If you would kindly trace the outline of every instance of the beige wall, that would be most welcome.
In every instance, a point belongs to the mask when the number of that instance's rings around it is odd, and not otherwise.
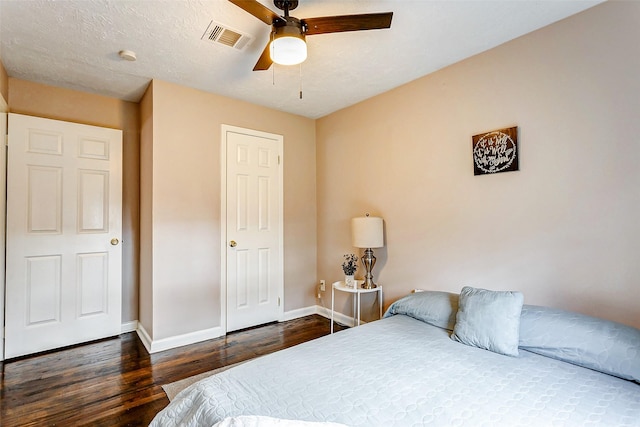
[[[139,269],[139,321],[145,328],[148,334],[153,337],[153,265],[152,258],[153,234],[152,199],[153,157],[153,82],[151,82],[140,102],[140,196],[140,251],[139,258],[140,262]]]
[[[384,94],[317,120],[318,262],[319,279],[340,280],[342,254],[356,251],[350,244],[349,218],[368,212],[385,218],[386,248],[375,251],[379,261],[374,273],[385,288],[385,306],[415,287],[458,292],[463,285],[524,291],[526,303],[555,306],[603,317],[640,327],[640,221],[640,144],[637,137],[640,133],[640,56],[635,54],[640,36],[640,2],[607,2],[594,8]],[[473,176],[471,135],[515,125],[519,126],[520,171],[486,176]],[[341,299],[340,310],[350,314],[349,304]]]
[[[221,125],[226,124],[284,135],[284,183],[285,311],[315,305],[314,286],[316,280],[315,121],[301,117],[160,81],[154,80],[152,88],[152,154],[143,134],[143,160],[150,157],[142,171],[143,180],[152,179],[143,188],[151,193],[151,200],[143,203],[142,222],[144,231],[149,226],[153,239],[149,255],[151,262],[145,263],[142,273],[152,280],[151,302],[141,300],[141,306],[148,306],[152,313],[150,326],[146,315],[141,316],[142,324],[154,341],[221,326],[220,231],[220,203],[221,197],[220,154]]]
[[[1,61],[1,57],[0,59],[0,95],[4,100],[6,102],[8,98],[8,76],[4,67],[3,63]]]
[[[123,322],[138,320],[138,270],[139,236],[139,145],[140,134],[139,109],[138,104],[86,93],[44,85],[13,78],[8,79],[8,101],[10,112],[123,130],[123,226],[122,244],[123,248],[123,309],[122,314]]]

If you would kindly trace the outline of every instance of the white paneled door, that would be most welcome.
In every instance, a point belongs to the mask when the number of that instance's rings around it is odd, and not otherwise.
[[[225,242],[226,302],[226,330],[231,331],[279,320],[282,315],[283,271],[282,157],[283,141],[282,136],[223,125],[223,146],[226,150],[226,237]]]
[[[5,357],[10,358],[120,334],[121,325],[121,258],[122,131],[14,114],[9,114],[8,132],[6,296]]]

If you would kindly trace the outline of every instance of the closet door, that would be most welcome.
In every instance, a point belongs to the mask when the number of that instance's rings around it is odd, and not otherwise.
[[[283,292],[283,195],[282,164],[283,136],[223,125],[223,145],[226,156],[224,168],[226,187],[222,194],[226,197],[223,202],[226,243],[223,263],[226,274],[222,281],[226,283],[226,328],[227,332],[271,322],[281,319],[283,312],[282,298]]]
[[[14,114],[9,114],[7,193],[7,236],[5,357],[10,358],[120,334],[121,326],[121,265],[122,135],[121,131]]]

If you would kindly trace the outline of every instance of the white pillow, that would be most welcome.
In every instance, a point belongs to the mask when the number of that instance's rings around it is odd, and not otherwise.
[[[459,297],[459,303],[455,326],[451,338],[466,345],[473,346],[509,356],[518,356],[520,317],[524,299],[523,293],[512,291],[494,291],[469,287],[463,287]]]

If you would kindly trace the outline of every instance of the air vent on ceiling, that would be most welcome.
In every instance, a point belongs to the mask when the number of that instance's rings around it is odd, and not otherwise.
[[[207,29],[201,39],[207,41],[217,43],[237,49],[242,50],[249,45],[253,38],[248,35],[232,29],[227,26],[221,24],[214,21],[211,21]]]

